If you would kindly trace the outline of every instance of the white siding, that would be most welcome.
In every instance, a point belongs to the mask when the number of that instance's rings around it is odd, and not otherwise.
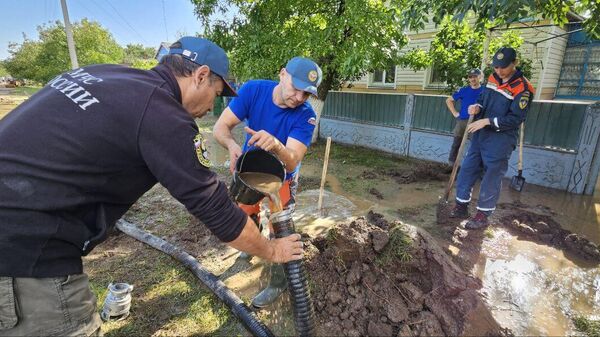
[[[555,90],[557,86],[562,66],[568,38],[567,36],[563,36],[551,40],[552,42],[544,68],[544,78],[540,89],[540,93],[543,91]],[[554,35],[560,35],[565,33],[565,31],[555,26]]]
[[[396,86],[423,86],[424,84],[425,76],[427,72],[426,70],[415,71],[410,68],[397,67],[396,74]],[[429,50],[431,42],[434,38],[425,38],[427,39],[410,40],[408,44],[403,48],[401,52],[406,52],[415,49],[421,49],[427,51]]]
[[[556,26],[542,27],[519,29],[521,36],[525,41],[521,48],[523,55],[532,60],[532,74],[529,79],[539,93],[543,90],[547,94],[541,98],[553,98],[552,90],[556,89],[562,66],[567,37],[560,37],[545,41],[539,42],[550,37],[566,33],[562,29]],[[427,88],[427,82],[428,70],[415,71],[409,68],[396,67],[396,90],[406,92],[427,91],[434,88]],[[436,24],[429,21],[422,30],[407,33],[410,42],[400,51],[403,53],[415,49],[429,50],[431,42],[434,38],[434,34],[438,31]],[[368,87],[369,75],[365,75],[359,80],[352,83],[358,87]],[[493,33],[494,37],[499,36],[505,31],[498,30]],[[531,22],[526,25],[539,25],[539,22]],[[513,27],[524,26],[520,23],[511,25]],[[490,50],[490,57],[496,51]],[[469,21],[475,21],[472,16]]]

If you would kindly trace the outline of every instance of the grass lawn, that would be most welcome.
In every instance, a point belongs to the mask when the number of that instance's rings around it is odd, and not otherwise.
[[[34,94],[42,88],[37,86],[33,87],[24,86],[22,87],[13,88],[13,91],[8,95],[15,96],[30,96]]]

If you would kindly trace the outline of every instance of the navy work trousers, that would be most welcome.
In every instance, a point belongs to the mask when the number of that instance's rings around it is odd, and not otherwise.
[[[481,211],[488,212],[494,211],[500,194],[502,179],[508,168],[508,164],[511,154],[515,147],[515,140],[513,136],[508,134],[487,129],[482,129],[474,133],[470,146],[461,166],[458,177],[456,187],[456,201],[460,203],[469,203],[471,200],[472,189],[477,180],[481,178],[480,190],[477,209]]]

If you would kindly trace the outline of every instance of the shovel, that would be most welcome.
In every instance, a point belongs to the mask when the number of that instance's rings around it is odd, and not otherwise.
[[[457,175],[458,168],[462,160],[464,150],[464,146],[468,137],[468,132],[466,127],[465,129],[462,140],[458,150],[456,159],[454,162],[453,168],[444,194],[441,200],[440,205],[438,205],[438,211],[441,206],[448,203],[448,199]],[[470,115],[467,126],[473,121],[474,115]]]
[[[523,167],[523,151],[524,129],[525,125],[523,121],[520,127],[520,132],[519,151],[518,172],[518,176],[513,176],[511,182],[510,187],[516,191],[521,192],[523,188],[525,183],[525,179],[522,175]]]

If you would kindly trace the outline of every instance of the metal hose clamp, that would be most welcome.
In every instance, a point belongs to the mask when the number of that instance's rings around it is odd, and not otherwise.
[[[285,209],[281,211],[274,213],[270,215],[269,220],[273,223],[279,223],[287,221],[291,219],[292,219],[293,209]]]
[[[120,320],[126,318],[129,314],[131,303],[131,291],[133,290],[133,286],[126,283],[111,283],[108,287],[109,292],[104,302],[103,310],[100,315],[104,321],[113,320]]]

